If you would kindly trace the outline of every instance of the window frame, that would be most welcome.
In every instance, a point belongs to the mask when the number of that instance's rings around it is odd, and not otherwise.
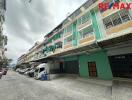
[[[90,12],[89,11],[84,14],[79,18],[78,17],[77,24],[79,26],[86,23],[86,22],[90,20]]]
[[[94,29],[92,25],[89,26],[79,31],[79,40],[89,37],[91,35],[93,35],[94,31]],[[89,30],[87,32],[85,32],[85,30]],[[90,31],[89,31],[90,28],[92,30]]]
[[[105,29],[110,29],[111,28],[119,25],[132,20],[132,16],[130,15],[129,10],[126,15],[127,16],[129,17],[129,20],[125,21],[124,20],[121,15],[121,12],[124,10],[121,10],[117,12],[107,17],[106,16],[103,20],[103,23],[105,27]],[[110,21],[112,24],[112,26],[107,28],[106,24],[108,23],[106,23],[107,21],[105,23],[105,19],[107,19],[108,18],[112,21]],[[114,19],[116,18],[112,15],[117,14],[118,18],[119,19]],[[115,23],[116,21],[114,20],[121,20],[119,21],[121,22],[117,21],[119,23]],[[114,23],[114,21],[115,21],[115,22]]]

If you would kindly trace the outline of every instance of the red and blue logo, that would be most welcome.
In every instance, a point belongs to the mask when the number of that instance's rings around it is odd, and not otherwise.
[[[132,3],[125,3],[121,2],[115,3],[111,2],[113,3],[104,3],[100,2],[99,4],[98,2],[98,6],[99,10],[103,11],[109,9],[126,9],[127,10],[132,9]]]

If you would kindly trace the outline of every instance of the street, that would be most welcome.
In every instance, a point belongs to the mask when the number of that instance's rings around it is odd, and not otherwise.
[[[8,74],[1,79],[0,82],[0,100],[111,100],[111,88],[99,85],[94,84],[90,84],[83,82],[81,82],[71,77],[72,78],[61,78],[55,79],[51,81],[44,81],[34,80],[33,78],[29,78],[12,71],[8,71]]]

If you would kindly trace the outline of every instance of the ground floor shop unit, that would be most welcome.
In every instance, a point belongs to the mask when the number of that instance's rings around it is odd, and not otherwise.
[[[107,55],[108,53],[109,61],[111,66],[112,74],[113,72],[113,77],[117,77],[128,78],[132,78],[132,42],[130,41],[128,42],[124,42],[115,46],[108,48]]]
[[[107,80],[111,80],[112,78],[112,74],[109,62],[106,51],[105,50],[101,50],[99,51],[93,52],[88,54],[88,53],[77,55],[66,57],[64,59],[64,69],[66,73],[73,74],[77,74],[81,77],[86,78],[94,78]]]
[[[124,54],[120,55],[110,56],[109,59],[112,71],[114,77],[119,77],[128,78],[132,78],[132,54]]]
[[[63,65],[64,63],[63,71],[64,73],[69,74],[75,74],[79,75],[79,63],[78,56],[69,56],[71,57],[66,57],[65,56],[64,61]]]
[[[132,78],[132,34],[128,34],[130,35],[125,35],[121,37],[116,38],[104,41],[101,44],[102,48],[104,48],[107,52],[107,56],[108,54],[109,61],[111,68],[113,76],[113,77],[128,78]]]

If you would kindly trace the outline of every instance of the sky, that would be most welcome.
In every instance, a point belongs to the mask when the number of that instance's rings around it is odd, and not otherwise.
[[[27,2],[30,0],[7,0],[7,7],[6,11],[5,16],[4,32],[8,37],[8,42],[6,55],[7,57],[13,59],[15,63],[16,62],[18,57],[19,57],[23,54],[27,53],[29,49],[33,46],[36,41],[41,41],[44,39],[44,35],[48,33],[65,19],[68,13],[72,13],[75,10],[87,0],[32,0],[32,2],[31,3]]]

